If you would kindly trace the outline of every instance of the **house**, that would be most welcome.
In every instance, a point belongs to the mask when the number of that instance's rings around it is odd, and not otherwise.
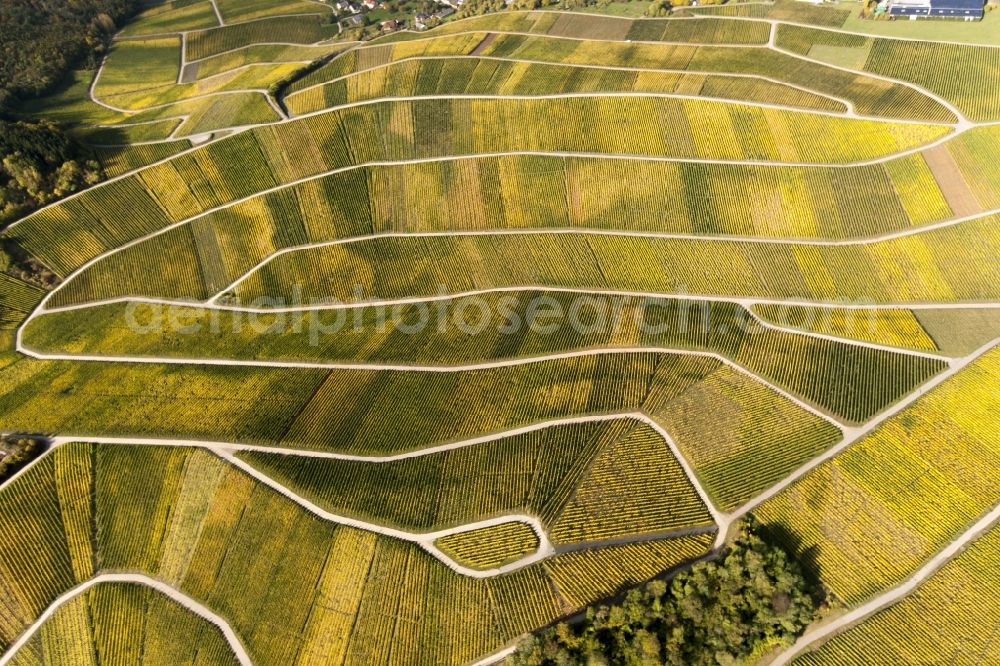
[[[378,5],[378,0],[362,0],[362,6],[370,11],[375,9]]]
[[[929,17],[954,18],[969,21],[982,19],[984,15],[984,0],[891,0],[888,13],[892,16],[907,17],[912,20]]]
[[[342,20],[342,26],[347,29],[358,27],[363,27],[365,24],[364,18],[357,14],[348,17]]]
[[[456,10],[451,7],[446,6],[437,12],[431,15],[434,18],[441,20],[456,13]]]
[[[404,26],[403,22],[395,19],[390,19],[380,23],[380,28],[382,31],[389,32],[394,31]]]
[[[421,30],[426,29],[431,18],[431,16],[427,14],[421,13],[417,13],[414,17],[414,25],[417,29]]]

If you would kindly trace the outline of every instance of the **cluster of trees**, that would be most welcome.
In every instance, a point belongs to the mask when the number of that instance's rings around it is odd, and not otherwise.
[[[93,66],[106,50],[118,26],[139,9],[141,0],[1,0],[0,5],[0,226],[40,206],[97,182],[102,178],[100,166],[86,150],[53,123],[16,121],[9,119],[19,102],[48,93],[63,81],[70,69],[87,65]],[[0,252],[0,260],[11,263],[10,253]]]
[[[0,109],[19,98],[24,99],[45,93],[62,80],[68,70],[85,58],[97,58],[104,52],[119,23],[135,12],[140,6],[140,0],[3,0],[0,4]]]
[[[763,540],[751,520],[742,526],[740,535],[716,560],[697,563],[688,571],[679,574],[670,581],[655,580],[628,592],[620,604],[587,609],[584,620],[574,624],[560,624],[524,641],[508,659],[508,666],[562,666],[567,664],[626,665],[666,664],[680,666],[735,665],[774,646],[787,645],[816,617],[815,591],[796,564],[783,550]]]
[[[102,177],[100,165],[85,148],[68,136],[58,127],[48,122],[9,121],[0,119],[0,225],[33,209],[98,182]]]
[[[645,13],[648,17],[664,17],[669,15],[672,8],[691,6],[693,4],[692,0],[654,0],[649,5]],[[698,6],[725,4],[726,0],[698,0]]]
[[[0,437],[0,483],[4,482],[32,460],[42,454],[47,449],[47,443],[44,439],[29,437]]]

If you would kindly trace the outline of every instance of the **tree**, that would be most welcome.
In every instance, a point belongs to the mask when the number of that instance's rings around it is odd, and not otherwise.
[[[781,549],[763,540],[753,520],[748,518],[736,540],[713,561],[697,563],[690,570],[674,577],[670,582],[655,580],[640,588],[630,589],[619,603],[587,609],[584,620],[573,625],[562,623],[526,640],[508,659],[510,666],[559,666],[563,664],[622,664],[630,666],[673,664],[686,666],[739,664],[756,650],[779,644],[789,644],[815,617],[815,604],[811,589],[796,563]]]
[[[102,176],[99,164],[92,159],[89,151],[72,140],[58,127],[50,123],[11,122],[0,120],[0,219],[1,223],[100,180]]]

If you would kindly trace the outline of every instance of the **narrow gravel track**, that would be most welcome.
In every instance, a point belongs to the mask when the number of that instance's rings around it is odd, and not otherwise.
[[[806,632],[794,644],[771,662],[771,666],[784,666],[789,663],[809,646],[832,636],[906,597],[946,564],[955,558],[969,544],[1000,521],[1000,505],[997,505],[924,565],[907,581],[833,621],[815,630]]]
[[[97,585],[108,583],[129,583],[147,586],[166,596],[191,612],[210,622],[220,629],[239,663],[243,666],[254,666],[242,642],[226,620],[195,600],[171,586],[161,581],[145,575],[134,573],[106,573],[97,576],[67,591],[53,602],[20,636],[6,651],[0,658],[0,666],[7,666],[16,657],[17,653],[38,631],[45,622],[53,616],[60,607]]]

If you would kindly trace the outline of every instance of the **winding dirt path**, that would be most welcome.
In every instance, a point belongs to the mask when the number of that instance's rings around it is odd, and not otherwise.
[[[16,656],[18,652],[62,606],[97,585],[108,583],[123,583],[138,584],[149,587],[166,596],[186,609],[211,623],[220,629],[239,663],[243,666],[254,666],[241,640],[225,619],[218,615],[202,604],[171,586],[161,581],[146,575],[134,573],[105,573],[97,576],[69,590],[55,600],[19,637],[0,657],[0,666],[7,666]]]
[[[969,544],[1000,521],[1000,505],[997,505],[946,547],[938,553],[905,582],[831,622],[813,631],[808,631],[796,641],[794,645],[783,652],[772,662],[770,666],[784,666],[789,663],[809,646],[832,636],[906,597],[945,565],[956,557]]]

